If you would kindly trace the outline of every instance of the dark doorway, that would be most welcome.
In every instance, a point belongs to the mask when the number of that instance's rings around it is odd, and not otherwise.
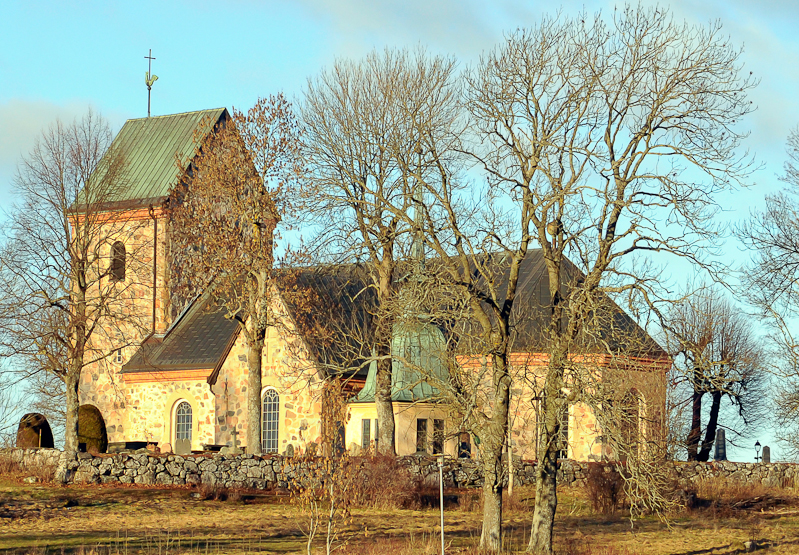
[[[106,453],[108,444],[106,428],[104,420],[99,410],[94,405],[81,405],[78,411],[78,436],[79,450],[94,453]]]

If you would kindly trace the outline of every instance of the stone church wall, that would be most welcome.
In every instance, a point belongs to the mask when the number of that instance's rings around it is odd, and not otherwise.
[[[284,453],[290,444],[293,449],[303,449],[306,444],[321,441],[321,418],[322,412],[321,383],[303,343],[294,332],[283,303],[275,302],[274,313],[284,316],[279,323],[268,328],[262,355],[262,399],[268,389],[274,389],[279,397],[278,453]],[[247,350],[243,334],[240,334],[221,368],[213,390],[215,394],[216,434],[216,444],[233,445],[232,430],[238,430],[238,444],[246,447],[248,370]]]
[[[146,383],[127,383],[126,400],[127,407],[126,416],[126,429],[125,440],[130,441],[145,441],[157,443],[162,446],[166,444],[173,444],[175,432],[174,427],[175,418],[174,413],[179,402],[186,400],[192,407],[192,426],[191,443],[192,449],[200,450],[203,444],[215,444],[214,401],[208,385],[204,379],[198,380],[165,381]]]
[[[105,322],[92,337],[93,351],[87,354],[87,358],[95,357],[98,353],[109,356],[87,365],[82,373],[79,393],[80,403],[94,405],[104,417],[109,442],[116,442],[131,439],[126,420],[131,400],[128,396],[128,388],[120,372],[123,364],[135,353],[142,341],[150,332],[163,333],[170,323],[167,285],[168,273],[166,251],[166,223],[163,218],[159,218],[157,242],[154,249],[155,227],[147,209],[140,209],[118,214],[106,224],[100,235],[123,241],[126,250],[125,279],[119,286],[120,294],[109,302],[110,313],[125,315],[118,320]],[[100,244],[99,251],[102,264],[111,265],[111,244]],[[156,262],[155,283],[153,269]],[[155,319],[153,323],[153,309],[155,305]]]

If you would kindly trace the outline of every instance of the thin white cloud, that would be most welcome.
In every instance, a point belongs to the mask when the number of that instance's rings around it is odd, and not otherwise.
[[[31,150],[36,140],[46,128],[59,119],[65,122],[70,122],[77,117],[84,115],[91,106],[90,102],[77,100],[62,104],[41,100],[13,99],[0,104],[0,121],[3,121],[3,131],[0,135],[0,208],[8,208],[12,201],[11,192],[17,165],[22,157]],[[124,118],[121,114],[102,114],[111,121],[112,129],[118,129]]]

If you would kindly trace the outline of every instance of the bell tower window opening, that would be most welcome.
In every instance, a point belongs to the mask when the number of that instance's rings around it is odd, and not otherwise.
[[[126,250],[124,245],[121,241],[117,241],[112,245],[111,252],[111,257],[110,276],[112,281],[124,281],[126,270]]]

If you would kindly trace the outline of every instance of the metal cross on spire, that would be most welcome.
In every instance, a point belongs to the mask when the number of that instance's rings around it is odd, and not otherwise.
[[[148,91],[148,109],[147,115],[149,119],[150,116],[150,93],[153,83],[159,78],[153,74],[151,77],[151,62],[155,59],[151,55],[153,50],[149,49],[149,54],[144,58],[148,60],[148,71],[146,72],[145,81]]]

